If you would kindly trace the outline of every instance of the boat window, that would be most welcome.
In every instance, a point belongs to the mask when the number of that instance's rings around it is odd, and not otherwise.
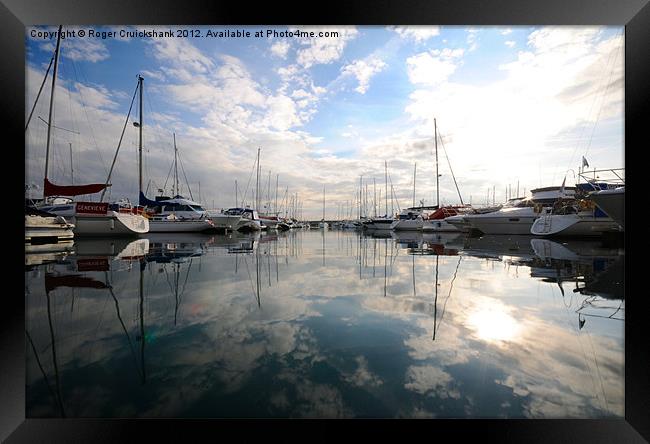
[[[515,207],[530,207],[534,206],[534,202],[530,199],[524,199],[516,204]]]
[[[190,205],[190,209],[191,208],[196,211],[206,211],[199,205]]]

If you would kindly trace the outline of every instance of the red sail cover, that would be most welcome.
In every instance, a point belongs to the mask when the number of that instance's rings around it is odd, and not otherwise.
[[[57,276],[46,272],[45,279],[45,288],[48,293],[59,287],[86,288],[93,288],[98,289],[109,288],[106,284],[89,277],[81,276],[83,275],[69,275]]]
[[[46,177],[44,180],[44,197],[53,196],[73,196],[89,194],[93,194],[103,190],[108,186],[105,184],[93,184],[83,185],[63,186],[52,184]]]

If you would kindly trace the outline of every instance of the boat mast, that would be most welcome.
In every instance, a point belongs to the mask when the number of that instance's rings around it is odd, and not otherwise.
[[[50,97],[49,112],[47,134],[46,146],[45,169],[44,179],[48,180],[49,155],[51,138],[51,130],[53,122],[53,109],[55,89],[58,66],[60,43],[62,31],[62,25],[60,25],[58,31],[57,42],[55,50],[53,75],[51,93]],[[43,197],[45,200],[45,187],[43,193]]]
[[[362,190],[362,180],[363,176],[361,174],[360,178],[359,195],[359,205],[358,210],[359,216],[359,220],[361,220],[361,208]]]
[[[259,196],[259,187],[260,169],[260,165],[259,161],[260,155],[260,148],[258,148],[257,160],[256,183],[256,194],[255,205],[255,209],[259,210],[260,199]]]
[[[325,185],[323,188],[323,222],[325,219]]]
[[[385,159],[385,208],[386,206],[385,212],[387,218],[388,216],[388,185],[387,166],[387,162]]]
[[[179,190],[178,178],[177,163],[177,149],[175,137],[175,133],[173,133],[174,149],[174,154],[175,158],[174,159],[175,179],[175,187],[176,195],[180,195]]]
[[[275,196],[274,211],[276,214],[276,216],[279,216],[278,207],[277,208],[278,190],[278,186],[279,174],[276,174],[276,187]]]
[[[71,175],[71,184],[74,185],[74,179],[73,162],[72,145],[71,141],[69,144],[70,152],[70,157]]]
[[[415,188],[416,180],[416,171],[417,163],[415,163],[414,165],[414,169],[413,186],[413,207],[415,207],[415,203],[416,187]]]
[[[437,138],[437,123],[435,117],[434,119],[434,141],[435,151],[436,173],[436,204],[439,209],[440,202],[439,204],[439,180],[438,161]]]
[[[139,154],[139,195],[142,194],[142,156],[143,124],[143,77],[140,75],[138,75],[139,99],[139,146],[138,150]]]
[[[377,216],[377,203],[376,184],[376,180],[373,176],[373,212],[375,219]]]

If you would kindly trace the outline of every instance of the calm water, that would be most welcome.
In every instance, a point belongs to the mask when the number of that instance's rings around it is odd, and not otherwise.
[[[550,241],[521,236],[497,236],[468,239],[461,235],[409,234],[377,238],[351,232],[311,230],[259,236],[170,234],[152,235],[136,240],[78,240],[64,252],[26,255],[26,417],[424,417],[595,418],[624,416],[624,347],[623,250],[597,241]]]

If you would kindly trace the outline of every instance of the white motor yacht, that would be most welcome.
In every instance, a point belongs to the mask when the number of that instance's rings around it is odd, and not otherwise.
[[[464,221],[468,223],[472,229],[476,229],[485,234],[514,234],[529,235],[532,224],[539,216],[543,208],[551,206],[556,202],[562,200],[573,200],[575,195],[575,187],[563,187],[557,186],[531,190],[532,196],[525,198],[512,198],[497,211],[480,214],[469,214],[463,217]]]
[[[615,220],[610,217],[590,200],[581,199],[577,201],[567,203],[563,205],[558,205],[551,209],[545,209],[538,219],[534,221],[530,229],[531,234],[539,236],[573,236],[582,237],[601,236],[605,233],[620,233],[623,229]]]
[[[234,229],[241,232],[254,231],[261,231],[263,227],[262,223],[258,215],[257,211],[249,208],[230,208],[223,213],[230,215],[240,216],[241,218],[237,225]]]

